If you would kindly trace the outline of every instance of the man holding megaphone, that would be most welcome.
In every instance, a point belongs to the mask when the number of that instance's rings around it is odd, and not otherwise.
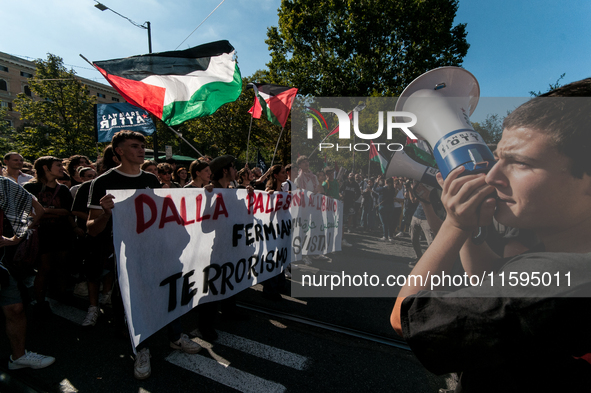
[[[503,135],[495,153],[497,162],[488,173],[470,173],[463,165],[451,171],[444,180],[439,176],[447,216],[432,244],[419,261],[399,294],[391,316],[391,323],[397,333],[405,338],[421,362],[431,371],[437,373],[460,372],[461,377],[457,392],[582,392],[591,390],[591,310],[591,158],[591,98],[591,82],[590,78],[564,86],[520,106],[505,119]],[[489,225],[494,217],[504,225],[533,231],[541,242],[540,246],[516,257],[501,259],[484,244],[476,246],[471,239],[479,227]],[[461,283],[448,275],[459,252],[466,273]],[[456,287],[454,292],[438,291],[443,285]]]

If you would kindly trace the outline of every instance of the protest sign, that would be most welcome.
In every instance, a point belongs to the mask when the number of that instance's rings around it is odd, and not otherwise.
[[[291,262],[301,259],[303,255],[317,255],[340,250],[342,231],[341,224],[342,204],[331,198],[302,191],[294,194],[256,192],[249,194],[244,190],[216,189],[212,192],[194,188],[179,189],[157,189],[108,191],[116,198],[113,213],[113,231],[120,286],[131,338],[135,346],[166,325],[199,304],[223,299],[283,272],[284,268]]]
[[[148,113],[143,109],[127,103],[115,103],[111,104],[95,104],[95,126],[97,142],[111,142],[113,136],[117,131],[126,130],[137,131],[144,135],[151,135],[155,130],[155,126]]]

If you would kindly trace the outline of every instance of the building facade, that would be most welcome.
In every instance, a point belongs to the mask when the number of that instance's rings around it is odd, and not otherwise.
[[[0,106],[8,109],[6,120],[15,128],[24,124],[24,121],[20,119],[20,113],[14,110],[13,101],[19,93],[23,93],[34,99],[40,99],[31,92],[29,86],[28,79],[34,77],[36,69],[34,62],[4,53],[0,51]],[[112,87],[84,78],[78,77],[87,87],[90,95],[97,96],[97,103],[113,103],[126,101]]]

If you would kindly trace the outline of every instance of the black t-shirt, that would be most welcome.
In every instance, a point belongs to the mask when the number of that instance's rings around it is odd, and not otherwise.
[[[401,312],[403,334],[415,354],[427,369],[437,374],[461,372],[461,383],[456,392],[574,392],[591,391],[591,365],[580,357],[591,352],[591,278],[591,254],[557,253],[538,252],[520,255],[509,260],[500,270],[505,278],[503,287],[498,274],[492,284],[488,278],[481,286],[462,289],[455,292],[433,292],[423,291],[404,299]],[[534,277],[535,272],[556,284],[556,273],[560,278],[559,285],[511,286],[508,282],[512,272],[516,277]]]
[[[136,175],[129,175],[119,171],[117,168],[113,168],[92,181],[88,203],[88,209],[103,209],[100,205],[100,199],[106,195],[108,189],[116,190],[131,189],[152,189],[161,188],[161,185],[156,176],[150,173],[142,171]]]
[[[137,175],[129,175],[119,171],[117,168],[113,168],[92,181],[88,201],[88,209],[103,209],[100,205],[100,200],[107,194],[107,190],[140,189],[156,189],[162,187],[156,176],[150,173],[142,171]],[[99,236],[102,240],[112,244],[112,216],[104,231]]]
[[[354,204],[359,197],[361,193],[358,183],[347,181],[341,186],[341,193],[343,197],[343,201],[345,205],[350,206]]]
[[[72,205],[72,211],[77,212],[88,213],[88,202],[90,190],[91,185],[92,181],[87,181],[82,184],[78,189]],[[86,231],[86,220],[76,216],[76,220],[78,227]]]

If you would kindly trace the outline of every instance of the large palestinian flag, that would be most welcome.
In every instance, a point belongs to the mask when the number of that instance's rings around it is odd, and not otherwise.
[[[285,127],[293,102],[298,90],[297,88],[293,88],[271,84],[249,83],[248,86],[253,88],[255,93],[255,102],[253,106],[249,111],[253,117],[258,119],[264,111],[268,120],[273,123],[280,126]]]
[[[111,60],[94,62],[93,64],[117,91],[130,103],[146,110],[164,121],[168,125],[177,125],[187,120],[212,114],[223,104],[235,101],[241,93],[242,83],[239,69],[234,58],[235,51],[231,44],[224,40],[202,45],[181,51],[171,51]]]

